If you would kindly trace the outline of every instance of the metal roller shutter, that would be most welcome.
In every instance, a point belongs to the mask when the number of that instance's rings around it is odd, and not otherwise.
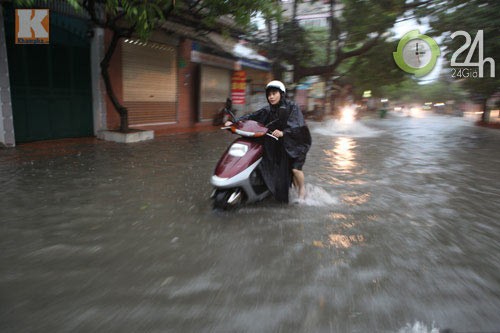
[[[122,67],[123,89],[123,93],[124,105],[129,109],[129,121],[130,125],[146,125],[170,123],[177,121],[177,82],[176,51],[175,47],[154,43],[142,43],[138,41],[130,40],[125,40],[122,45],[122,55],[123,63]]]
[[[231,85],[231,71],[225,69],[202,65],[201,70],[200,113],[200,120],[212,120],[214,115],[225,105],[226,98],[230,97],[231,93],[230,89]]]

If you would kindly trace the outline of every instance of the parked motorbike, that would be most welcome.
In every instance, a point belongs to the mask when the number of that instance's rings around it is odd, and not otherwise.
[[[229,98],[227,98],[225,104],[224,108],[223,108],[216,113],[213,118],[212,123],[214,126],[219,126],[223,125],[226,119],[228,119],[228,117],[231,113],[234,117],[235,112],[232,107],[232,100]]]
[[[234,123],[230,126],[221,128],[240,136],[228,147],[220,159],[211,178],[211,184],[215,187],[211,196],[214,208],[224,210],[245,203],[259,202],[271,194],[263,180],[258,167],[262,160],[263,152],[263,143],[266,135],[278,140],[279,139],[271,134],[267,126],[252,120],[245,120]],[[234,116],[229,110],[234,122]]]

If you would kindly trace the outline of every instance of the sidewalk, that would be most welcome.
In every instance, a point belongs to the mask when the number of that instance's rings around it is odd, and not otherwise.
[[[202,132],[213,131],[217,130],[221,127],[213,126],[211,122],[206,123],[197,123],[190,127],[182,127],[180,128],[175,125],[148,126],[137,126],[133,128],[144,130],[153,130],[156,137],[188,133]]]
[[[78,146],[83,145],[89,145],[107,142],[99,139],[96,137],[80,137],[78,138],[67,138],[20,143],[16,144],[15,149],[27,151],[32,150],[34,155],[40,154],[43,155],[47,155],[47,150],[52,150],[55,155],[60,155],[69,154],[78,150]],[[175,128],[169,125],[163,126],[139,126],[133,128],[144,130],[153,130],[155,134],[155,138],[189,133],[210,132],[216,131],[221,128],[208,123],[206,124],[195,124],[194,126],[185,128]],[[11,148],[0,146],[0,150],[8,151]],[[42,150],[41,153],[37,151]]]
[[[479,121],[475,123],[476,125],[484,127],[496,129],[500,129],[500,122],[487,122]]]
[[[491,110],[490,113],[488,122],[484,122],[480,120],[476,122],[476,125],[484,127],[492,128],[496,129],[500,129],[500,110]]]

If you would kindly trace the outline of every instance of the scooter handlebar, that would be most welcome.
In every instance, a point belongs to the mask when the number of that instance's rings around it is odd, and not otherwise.
[[[267,132],[261,131],[256,131],[251,127],[246,130],[237,127],[235,123],[234,123],[229,126],[225,126],[221,127],[221,130],[229,130],[233,133],[240,135],[244,137],[261,137],[265,135],[269,136],[276,140],[279,140],[279,138],[271,134],[272,133],[268,130]],[[267,130],[267,128],[261,126],[259,129],[262,129]]]
[[[266,133],[266,135],[271,137],[272,138],[273,138],[278,141],[279,139],[279,138],[275,136],[270,133]]]

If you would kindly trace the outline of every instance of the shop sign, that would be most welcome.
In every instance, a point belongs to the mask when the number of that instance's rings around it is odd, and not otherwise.
[[[232,76],[231,85],[231,89],[232,103],[235,104],[245,104],[246,84],[246,72],[244,71],[235,71]]]

